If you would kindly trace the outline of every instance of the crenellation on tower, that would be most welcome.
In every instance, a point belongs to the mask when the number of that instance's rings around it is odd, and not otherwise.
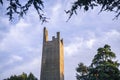
[[[57,32],[57,37],[59,41],[60,39],[60,32]]]
[[[52,36],[52,41],[56,40],[55,39],[55,36]]]
[[[44,27],[43,34],[43,43],[48,41],[48,32],[46,28],[47,27]]]
[[[42,55],[41,70],[41,75],[40,80],[64,80],[64,50],[63,46],[64,47],[63,43],[63,39],[60,39],[60,32],[57,32],[57,36],[55,37],[56,36],[52,36],[52,40],[50,42],[48,39],[48,32],[46,28],[44,28],[43,37],[43,46]]]

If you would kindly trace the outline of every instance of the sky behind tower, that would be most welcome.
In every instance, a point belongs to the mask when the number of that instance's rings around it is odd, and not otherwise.
[[[70,9],[70,6],[73,1],[74,0],[54,0],[48,1],[50,0],[44,0],[44,3],[45,7],[44,11],[46,15],[49,19],[49,22],[42,25],[41,24],[39,20],[39,18],[36,12],[33,8],[31,8],[27,15],[22,19],[13,21],[14,22],[9,22],[8,18],[9,17],[5,15],[5,9],[0,4],[0,10],[2,11],[0,14],[0,80],[1,80],[10,76],[14,74],[18,74],[16,75],[22,74],[22,72],[28,73],[31,72],[39,79],[40,73],[41,64],[41,60],[43,32],[43,27],[46,27],[48,30],[49,40],[51,40],[52,36],[56,35],[56,32],[60,31],[60,35],[64,42],[64,47],[65,73],[65,80],[75,80],[76,73],[75,69],[80,61],[88,65],[89,65],[94,56],[97,52],[98,47],[102,47],[106,44],[110,44],[112,51],[116,53],[118,62],[120,62],[120,19],[116,20],[111,20],[114,18],[115,14],[109,12],[105,12],[101,13],[98,15],[100,9],[96,8],[87,12],[82,11],[78,12],[80,14],[76,15],[73,15],[71,19],[67,22],[68,16],[64,11]]]

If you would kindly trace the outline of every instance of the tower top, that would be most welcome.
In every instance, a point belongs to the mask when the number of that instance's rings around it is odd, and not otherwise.
[[[43,43],[48,41],[48,32],[46,28],[47,27],[44,27],[43,34]]]
[[[48,29],[47,31],[46,27],[44,27],[43,32],[43,43],[48,42]],[[54,39],[60,40],[60,32],[57,32],[56,34],[56,38],[55,36],[52,36],[52,40],[56,40]]]
[[[60,32],[57,32],[57,38],[60,39]]]

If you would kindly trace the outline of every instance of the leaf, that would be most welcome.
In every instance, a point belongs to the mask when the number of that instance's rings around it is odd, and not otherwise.
[[[89,7],[86,5],[84,8],[85,11],[88,11]]]
[[[0,1],[0,2],[3,6],[3,1],[1,0]]]

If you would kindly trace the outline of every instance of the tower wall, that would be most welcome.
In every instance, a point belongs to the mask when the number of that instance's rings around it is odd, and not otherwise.
[[[63,40],[60,40],[60,34],[61,33],[57,32],[57,36],[56,38],[53,36],[51,41],[48,41],[48,30],[47,32],[46,28],[44,28],[43,39],[43,45],[42,56],[41,71],[41,75],[40,80],[64,80],[64,53],[63,44]]]

